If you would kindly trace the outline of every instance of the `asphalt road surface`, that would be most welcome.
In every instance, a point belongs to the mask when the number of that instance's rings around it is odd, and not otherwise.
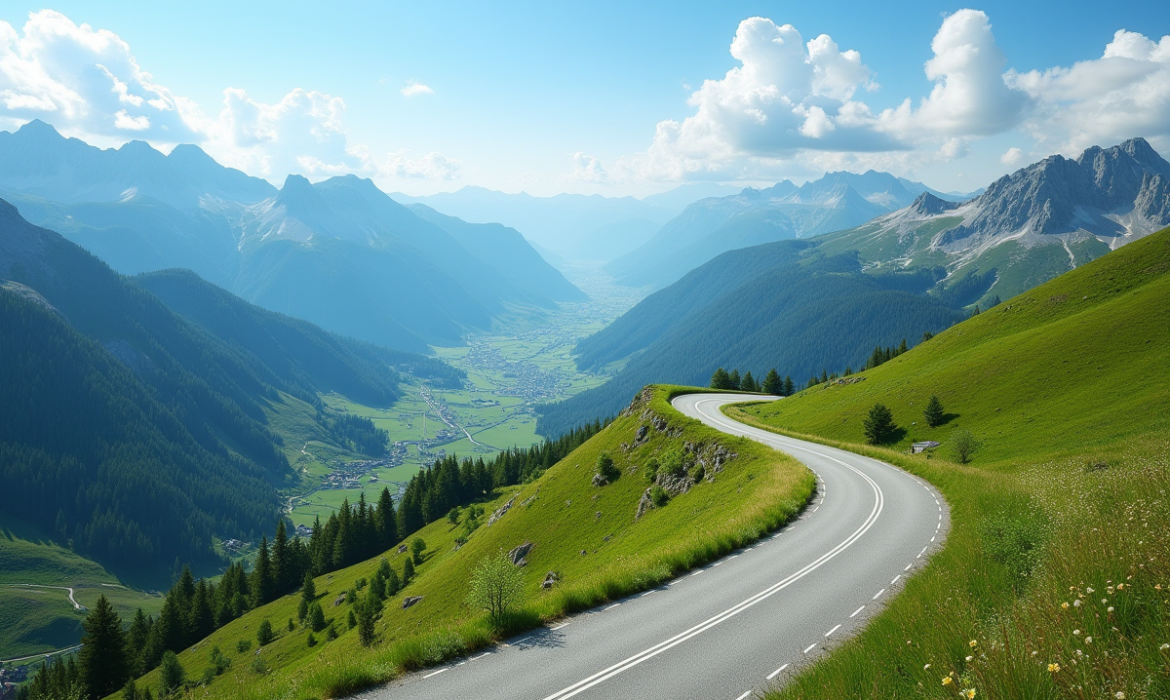
[[[682,576],[667,585],[576,616],[447,665],[421,671],[364,694],[363,698],[427,700],[631,700],[742,700],[783,681],[799,668],[860,630],[941,543],[949,524],[946,504],[929,484],[885,463],[837,449],[773,434],[732,420],[720,413],[720,406],[744,400],[742,395],[696,394],[675,398],[674,408],[724,432],[748,437],[795,456],[818,475],[816,498],[799,519],[759,543]]]

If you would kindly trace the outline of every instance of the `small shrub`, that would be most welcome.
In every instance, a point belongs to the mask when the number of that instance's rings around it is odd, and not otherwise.
[[[245,640],[247,639],[238,641],[237,646],[237,652],[242,654],[248,652],[251,647],[251,640]]]
[[[180,689],[185,683],[185,672],[175,653],[171,651],[167,651],[162,658],[159,675],[160,691],[161,696],[170,696]]]
[[[347,623],[349,628],[352,629],[357,626],[357,621],[354,610],[350,608],[347,618]]]
[[[690,470],[689,477],[696,483],[702,481],[705,475],[705,467],[701,464],[697,464]]]
[[[290,632],[294,631],[296,627],[293,619],[289,617],[287,624],[287,630]]]
[[[598,457],[596,463],[596,473],[609,482],[616,481],[621,475],[621,470],[616,465],[611,457],[606,452],[602,452]]]
[[[669,502],[670,498],[669,494],[660,486],[656,485],[651,488],[651,499],[656,507],[663,507]]]
[[[361,577],[356,580],[354,585],[355,591],[360,591],[364,589],[368,582],[365,577]]]
[[[326,637],[327,641],[331,641],[338,638],[338,634],[333,624],[330,623],[326,631]]]
[[[317,642],[316,638],[311,631],[307,636],[307,646],[311,648],[312,647],[316,646]]]
[[[415,537],[410,544],[410,549],[414,563],[417,565],[423,562],[422,556],[427,547],[425,541],[420,537]]]
[[[966,430],[956,430],[951,437],[950,446],[953,457],[961,464],[966,464],[970,462],[974,454],[983,445],[973,434]]]
[[[402,580],[403,582],[403,586],[407,585],[414,577],[415,570],[414,565],[411,559],[407,559],[404,564]]]
[[[353,589],[349,589],[346,593],[345,602],[351,605],[356,602],[357,598],[357,592]]]
[[[675,446],[663,452],[660,462],[659,471],[664,472],[674,477],[681,477],[686,473],[688,465],[686,456],[683,450],[679,446]]]
[[[203,672],[200,681],[200,685],[209,686],[217,675],[214,668],[208,665]]]
[[[660,464],[658,458],[651,458],[646,466],[646,476],[649,483],[654,481],[660,468]]]
[[[217,645],[211,649],[210,659],[211,663],[214,668],[217,676],[223,673],[231,666],[231,659],[222,653]]]
[[[258,675],[266,675],[269,673],[270,669],[264,658],[260,657],[256,657],[249,666],[252,672]]]
[[[272,642],[275,636],[272,626],[268,619],[264,619],[260,624],[257,630],[257,644],[262,647]]]
[[[510,609],[519,603],[523,594],[523,576],[520,570],[503,554],[483,558],[472,573],[467,600],[471,608],[487,611],[489,618],[493,625],[499,626]]]

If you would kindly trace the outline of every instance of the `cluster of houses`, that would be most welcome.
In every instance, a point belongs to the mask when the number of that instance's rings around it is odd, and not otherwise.
[[[0,700],[10,700],[16,697],[19,684],[28,681],[30,666],[22,666],[11,668],[6,668],[0,665]]]
[[[225,549],[234,553],[238,553],[242,549],[248,545],[248,543],[237,539],[229,539],[223,542],[223,546]]]

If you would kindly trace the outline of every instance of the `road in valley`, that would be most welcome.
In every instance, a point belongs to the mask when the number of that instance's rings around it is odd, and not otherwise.
[[[373,699],[447,700],[451,698],[542,700],[630,700],[701,698],[743,700],[785,678],[862,628],[941,543],[948,526],[947,507],[935,489],[920,479],[884,463],[846,451],[781,436],[734,421],[721,413],[720,406],[745,400],[743,395],[695,394],[675,398],[674,408],[725,433],[747,437],[793,455],[816,473],[819,487],[814,500],[798,520],[758,543],[655,589],[576,616],[451,664],[414,673],[361,696]]]

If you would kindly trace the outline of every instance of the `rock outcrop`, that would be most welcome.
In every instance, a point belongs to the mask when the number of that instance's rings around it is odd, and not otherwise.
[[[515,566],[521,567],[527,565],[526,557],[534,546],[532,542],[527,541],[522,544],[512,549],[506,556]]]

